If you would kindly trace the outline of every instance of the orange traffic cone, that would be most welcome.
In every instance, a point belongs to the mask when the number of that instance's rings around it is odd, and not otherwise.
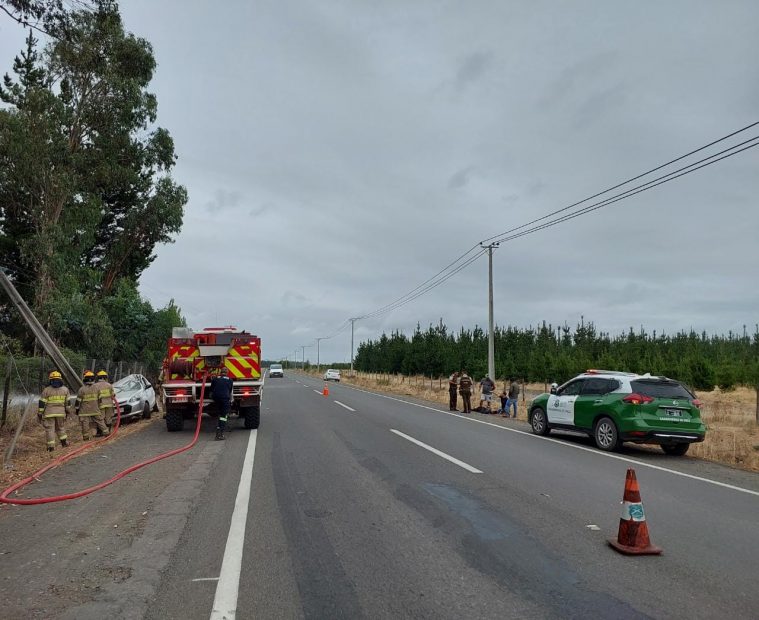
[[[651,544],[643,507],[641,500],[639,487],[634,469],[630,468],[627,472],[623,500],[623,507],[619,525],[618,536],[616,540],[608,539],[609,545],[619,552],[626,555],[657,555],[662,553],[662,549]]]
[[[329,390],[328,385],[325,381],[323,391],[322,393],[324,397],[328,397],[329,395]]]

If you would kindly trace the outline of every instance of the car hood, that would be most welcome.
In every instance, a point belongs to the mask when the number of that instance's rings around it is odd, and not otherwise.
[[[116,397],[119,402],[125,402],[135,396],[142,396],[142,390],[137,390],[121,391],[115,390]]]

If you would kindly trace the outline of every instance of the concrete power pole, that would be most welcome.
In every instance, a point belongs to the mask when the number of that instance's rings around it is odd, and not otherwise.
[[[320,341],[327,338],[322,337],[320,338],[316,338],[317,350],[317,373],[321,372],[320,371]]]
[[[353,377],[354,369],[354,324],[357,318],[352,318],[348,320],[350,320],[351,324],[351,342],[350,373]]]
[[[487,248],[488,252],[488,263],[489,293],[488,308],[489,312],[488,323],[488,375],[492,381],[496,382],[495,371],[494,348],[494,321],[493,298],[493,250],[500,245],[497,243],[492,243],[486,246],[481,244],[482,247]]]

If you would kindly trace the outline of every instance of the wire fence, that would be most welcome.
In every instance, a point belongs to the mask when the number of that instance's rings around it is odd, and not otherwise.
[[[29,400],[35,400],[47,384],[49,372],[58,368],[48,356],[23,357],[13,355],[11,350],[0,351],[0,427],[5,426],[9,418],[8,413],[9,409],[24,407]],[[156,380],[155,371],[142,361],[116,361],[105,359],[98,359],[68,354],[67,358],[73,369],[81,375],[86,370],[97,372],[104,369],[108,374],[110,381],[114,383],[132,374],[142,374],[152,381]],[[74,391],[79,386],[68,386]]]

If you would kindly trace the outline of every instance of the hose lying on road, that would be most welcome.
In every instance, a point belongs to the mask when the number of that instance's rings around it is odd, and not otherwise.
[[[8,496],[37,479],[43,474],[53,468],[64,463],[83,451],[92,446],[107,440],[115,436],[120,425],[121,411],[117,401],[117,421],[113,431],[110,435],[91,443],[86,444],[54,460],[28,477],[10,486],[0,493],[0,503],[20,505],[32,505],[50,503],[74,499],[88,495],[109,485],[131,473],[148,465],[191,449],[197,442],[201,425],[206,383],[206,377],[204,374],[202,384],[195,432],[192,440],[186,445],[161,454],[131,466],[105,481],[77,492],[63,495],[28,499],[12,498]]]

